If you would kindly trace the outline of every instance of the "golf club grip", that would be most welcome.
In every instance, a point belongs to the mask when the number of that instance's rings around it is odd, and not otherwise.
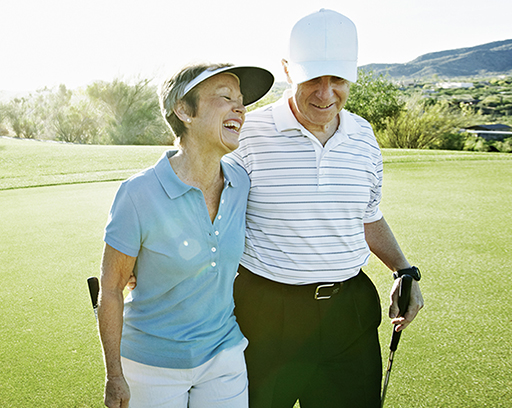
[[[405,314],[408,309],[413,278],[409,275],[403,275],[401,279],[400,285],[398,302],[399,310],[399,317],[401,317]],[[402,331],[398,332],[394,329],[390,345],[390,350],[394,352],[397,348],[400,338]]]
[[[89,291],[91,299],[93,309],[96,309],[98,305],[99,284],[99,281],[97,277],[89,277],[87,280],[89,288]]]

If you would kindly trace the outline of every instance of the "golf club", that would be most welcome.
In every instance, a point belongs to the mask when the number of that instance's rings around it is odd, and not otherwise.
[[[96,320],[98,319],[98,314],[97,309],[98,305],[99,283],[99,281],[97,277],[89,277],[87,280],[88,285],[89,289],[89,293],[91,297],[92,306],[95,314]]]
[[[409,275],[403,275],[401,279],[399,291],[398,306],[399,304],[399,317],[403,316],[407,310],[409,305],[410,295],[412,283],[413,278]],[[382,393],[381,402],[381,408],[384,406],[385,397],[388,385],[394,357],[394,354],[397,349],[398,345],[402,332],[403,331],[397,332],[396,330],[396,326],[395,324],[393,331],[392,337],[390,345],[390,352],[384,384]]]

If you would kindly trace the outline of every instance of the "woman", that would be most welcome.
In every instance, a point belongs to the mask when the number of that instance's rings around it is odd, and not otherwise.
[[[100,302],[98,311],[99,325],[106,367],[105,406],[110,407],[142,407],[247,407],[247,379],[243,352],[247,344],[235,320],[232,294],[233,282],[244,245],[245,211],[249,185],[248,174],[241,168],[220,159],[238,147],[238,137],[245,118],[245,106],[261,98],[272,87],[273,77],[267,70],[254,67],[237,67],[226,65],[196,65],[183,70],[164,84],[160,92],[160,102],[163,115],[177,136],[180,148],[166,152],[156,164],[122,183],[114,200],[105,232],[105,247],[102,262]],[[123,290],[133,272],[137,280],[137,287],[126,299],[123,318]]]

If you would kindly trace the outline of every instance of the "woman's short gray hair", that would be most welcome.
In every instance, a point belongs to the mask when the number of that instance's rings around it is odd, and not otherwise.
[[[185,89],[189,83],[206,70],[215,70],[226,67],[233,66],[232,64],[197,64],[186,67],[170,78],[164,81],[159,90],[159,99],[161,111],[164,118],[177,138],[180,138],[186,134],[186,127],[174,112],[174,108],[179,101],[183,101],[189,110],[189,115],[193,117],[196,115],[198,98],[197,88],[193,88],[184,96]]]

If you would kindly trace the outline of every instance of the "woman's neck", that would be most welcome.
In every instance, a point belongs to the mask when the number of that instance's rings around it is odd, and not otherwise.
[[[212,188],[216,188],[223,183],[223,176],[220,164],[220,157],[213,156],[211,153],[202,151],[200,149],[183,146],[176,154],[169,159],[172,167],[178,178],[186,184],[199,188],[205,193]]]

